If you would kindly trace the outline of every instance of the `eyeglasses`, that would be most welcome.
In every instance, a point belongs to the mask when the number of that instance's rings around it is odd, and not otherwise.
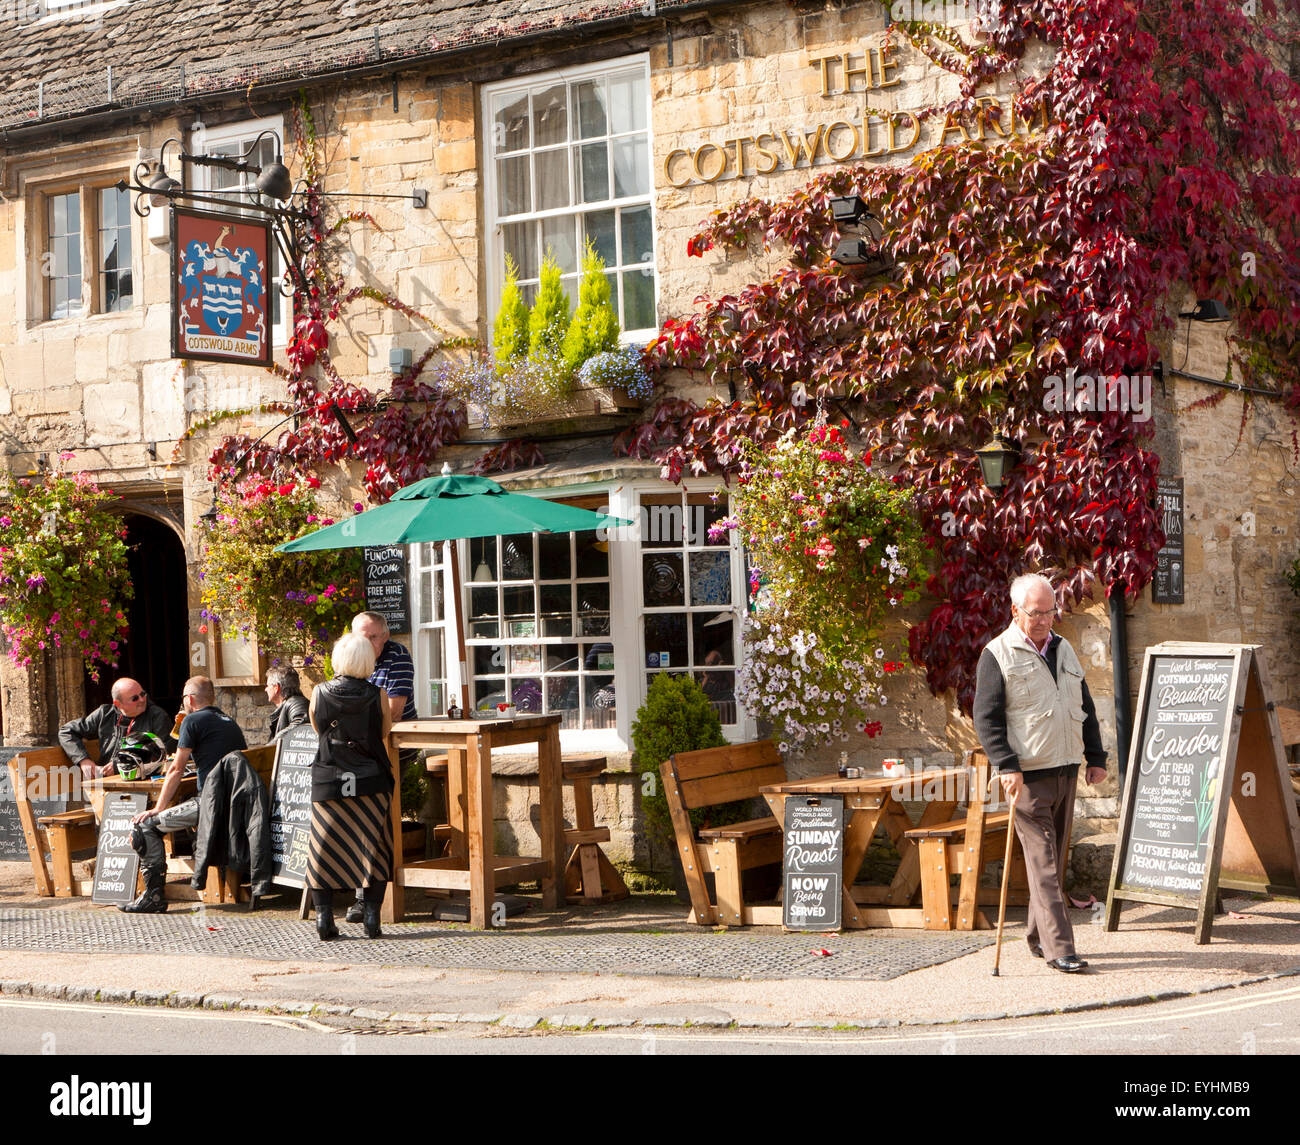
[[[1050,610],[1031,610],[1022,608],[1021,611],[1025,616],[1032,620],[1047,617],[1054,617],[1060,615],[1060,609],[1055,608]]]
[[[122,702],[129,702],[133,703],[145,698],[147,694],[144,690],[132,696],[124,697]]]
[[[183,693],[182,699],[197,698],[197,694],[193,693]]]

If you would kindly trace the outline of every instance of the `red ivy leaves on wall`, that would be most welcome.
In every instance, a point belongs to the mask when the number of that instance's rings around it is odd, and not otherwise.
[[[836,167],[781,201],[748,200],[716,214],[687,247],[697,257],[717,247],[784,247],[789,263],[733,296],[701,300],[696,314],[666,324],[647,354],[659,367],[698,370],[744,394],[731,403],[664,400],[619,440],[622,449],[661,462],[665,478],[736,471],[743,439],[770,441],[832,400],[851,404],[866,443],[914,489],[937,564],[928,586],[939,602],[911,634],[911,653],[936,693],[950,688],[968,712],[979,650],[1009,620],[1005,584],[1025,569],[1057,570],[1064,604],[1090,596],[1095,583],[1133,596],[1150,580],[1162,535],[1152,501],[1159,460],[1148,449],[1152,426],[1123,412],[1072,412],[1046,403],[1045,379],[1075,365],[1081,373],[1142,374],[1183,295],[1224,299],[1236,317],[1235,366],[1253,384],[1271,384],[1291,408],[1300,403],[1300,87],[1274,60],[1296,47],[1300,2],[1263,0],[1254,19],[1231,0],[1161,0],[1133,7],[1100,0],[1033,0],[1005,8],[1010,21],[972,45],[937,25],[899,25],[897,31],[963,79],[960,99],[933,113],[962,114],[974,125],[981,82],[1022,62],[1027,44],[1040,39],[1056,50],[1049,72],[1020,86],[1019,111],[1046,100],[1054,122],[1045,134],[944,147],[921,154],[903,167]],[[828,199],[859,194],[885,224],[884,246],[896,265],[885,277],[862,278],[827,261],[836,240]],[[1024,459],[997,496],[983,486],[972,449],[999,428],[1021,444]]]
[[[436,351],[431,349],[393,381],[391,391],[383,396],[342,377],[334,364],[330,348],[332,327],[355,303],[366,299],[396,312],[442,336],[442,331],[416,310],[390,294],[369,286],[348,286],[340,267],[339,238],[349,224],[362,223],[382,230],[372,216],[363,212],[348,213],[327,225],[323,200],[315,192],[320,186],[316,128],[304,97],[295,107],[294,124],[300,165],[309,188],[303,202],[309,216],[298,237],[305,251],[301,259],[309,287],[294,294],[297,314],[286,354],[291,368],[274,367],[272,371],[286,381],[293,406],[299,413],[297,424],[272,443],[241,434],[226,437],[208,457],[212,477],[225,481],[253,472],[278,479],[352,457],[365,461],[365,488],[370,501],[382,503],[401,487],[429,474],[441,449],[459,439],[467,424],[463,407],[436,388],[418,380]],[[467,340],[439,337],[439,350],[464,346]],[[354,430],[357,441],[350,441],[334,409],[340,410]]]

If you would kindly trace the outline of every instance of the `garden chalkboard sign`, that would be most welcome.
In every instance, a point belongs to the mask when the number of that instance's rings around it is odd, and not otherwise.
[[[305,887],[310,832],[312,768],[317,753],[318,735],[309,723],[293,726],[278,739],[271,789],[271,823],[272,879],[275,883],[297,887]]]
[[[411,632],[407,545],[396,545],[384,547],[364,547],[364,590],[367,609],[383,615],[391,633]]]
[[[92,902],[106,904],[123,904],[135,899],[140,858],[132,846],[132,819],[147,809],[149,797],[145,792],[134,793],[114,792],[105,798],[98,836],[92,895]]]
[[[784,807],[783,870],[783,926],[788,930],[836,930],[841,929],[844,840],[844,798],[837,796],[787,796]]]
[[[1300,892],[1300,831],[1283,753],[1277,713],[1269,700],[1265,666],[1256,645],[1165,643],[1146,650],[1138,709],[1106,914],[1106,930],[1116,930],[1124,900],[1197,909],[1196,943],[1208,943],[1219,888],[1294,895]]]

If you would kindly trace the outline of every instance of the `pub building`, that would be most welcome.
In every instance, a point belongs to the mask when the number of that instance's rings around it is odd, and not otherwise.
[[[233,0],[183,5],[158,0],[17,5],[0,40],[0,417],[10,473],[37,473],[59,453],[122,496],[136,590],[123,665],[164,705],[192,671],[216,677],[220,702],[259,743],[266,720],[262,664],[245,643],[206,629],[199,606],[198,549],[213,496],[206,458],[225,435],[273,433],[287,387],[268,369],[175,358],[170,342],[169,234],[166,203],[142,218],[118,182],[158,155],[249,156],[256,164],[295,163],[296,100],[305,95],[323,157],[322,182],[342,210],[367,210],[378,225],[344,231],[349,275],[416,308],[450,336],[490,342],[510,257],[526,303],[535,299],[544,255],[552,252],[574,301],[586,242],[603,256],[624,343],[643,344],[704,294],[718,296],[770,271],[769,255],[687,257],[687,241],[712,210],[754,195],[783,197],[833,165],[905,163],[930,147],[1041,131],[1048,115],[1018,116],[1000,79],[976,116],[918,118],[917,111],[955,97],[958,81],[888,30],[887,8],[868,2],[816,8],[766,0],[516,5],[491,1],[467,7],[357,0]],[[540,447],[542,463],[500,477],[506,486],[634,520],[636,526],[603,534],[515,536],[459,544],[469,696],[478,708],[512,697],[562,715],[563,750],[607,753],[617,805],[606,809],[615,860],[645,861],[628,734],[656,673],[715,674],[714,703],[729,739],[758,739],[763,716],[734,701],[746,596],[745,556],[734,532],[710,539],[708,526],[729,513],[729,489],[715,478],[663,482],[657,464],[617,455],[611,442],[640,412],[599,395],[513,425],[480,418],[438,458],[465,473],[488,448],[524,435]],[[1261,643],[1278,703],[1300,703],[1294,602],[1282,574],[1296,554],[1289,436],[1274,406],[1258,403],[1234,452],[1222,427],[1239,424],[1241,394],[1215,408],[1187,410],[1225,370],[1225,325],[1181,324],[1164,360],[1185,362],[1148,394],[1168,493],[1163,604],[1147,588],[1125,617],[1132,690],[1144,647],[1171,638]],[[856,762],[887,756],[945,764],[974,738],[969,722],[909,670],[878,714],[884,733],[787,761],[795,774],[827,768],[845,748]],[[414,652],[420,715],[439,715],[460,691],[450,572],[441,545],[412,545],[407,556],[409,631],[396,633]],[[52,743],[55,726],[106,700],[111,670],[93,684],[73,658],[52,656],[29,671],[2,660],[4,744]],[[1111,617],[1101,599],[1059,622],[1084,663],[1113,765],[1107,786],[1080,792],[1077,862],[1088,862],[1087,839],[1113,832],[1116,804]],[[361,304],[340,320],[330,349],[341,376],[379,392],[433,344],[426,328],[382,306]],[[507,757],[500,767],[518,775],[497,826],[527,833],[528,765]],[[221,167],[190,165],[190,189],[258,195],[247,176]],[[271,291],[273,361],[283,366],[293,318],[291,300]],[[726,394],[726,383],[681,373],[665,379],[670,391],[699,400]],[[340,500],[362,500],[361,465],[340,469]],[[1043,49],[1028,56],[1030,72],[1049,62]]]

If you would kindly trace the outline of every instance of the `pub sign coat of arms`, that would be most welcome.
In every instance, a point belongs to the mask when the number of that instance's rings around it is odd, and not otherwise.
[[[176,207],[172,213],[172,353],[175,358],[271,366],[272,358],[269,269],[272,239],[268,222]]]

